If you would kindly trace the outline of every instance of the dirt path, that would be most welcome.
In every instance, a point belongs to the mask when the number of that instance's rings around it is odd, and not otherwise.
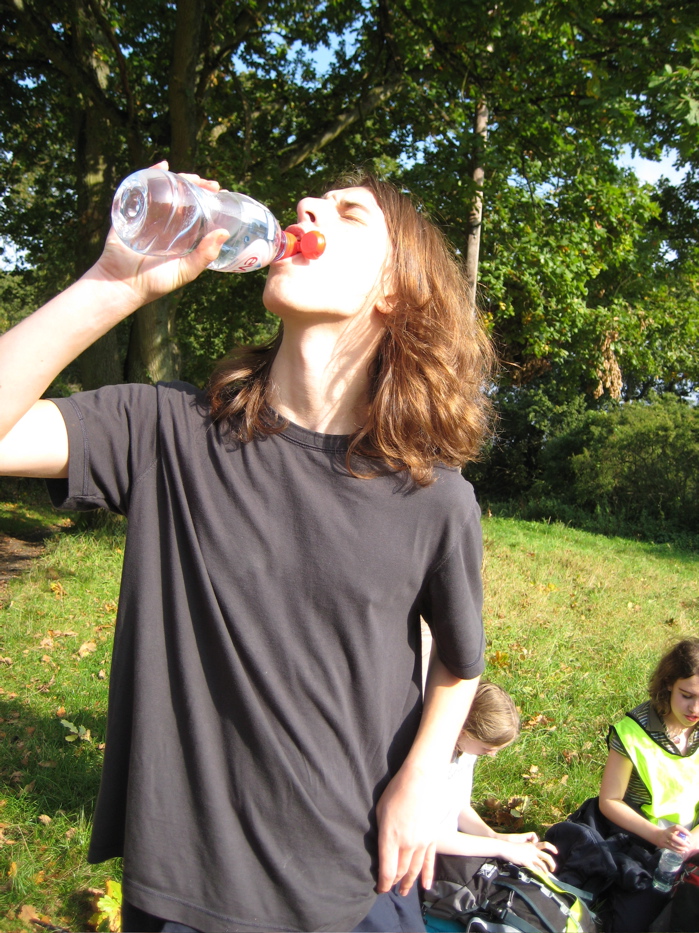
[[[4,603],[6,598],[7,584],[9,580],[22,574],[31,568],[33,562],[43,553],[45,546],[42,541],[32,542],[16,538],[6,534],[0,533],[0,604]]]

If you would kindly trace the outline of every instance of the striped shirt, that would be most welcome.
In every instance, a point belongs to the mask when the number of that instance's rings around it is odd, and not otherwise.
[[[649,701],[645,701],[627,714],[631,718],[638,723],[657,744],[670,754],[682,757],[681,753],[670,737],[663,719]],[[642,805],[651,803],[651,796],[634,765],[624,798],[624,802],[639,811]],[[613,725],[608,734],[608,747],[627,758],[630,758]],[[695,728],[684,756],[691,755],[699,745],[699,728]]]

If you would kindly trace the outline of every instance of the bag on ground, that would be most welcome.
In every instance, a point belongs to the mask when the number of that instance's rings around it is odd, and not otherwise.
[[[599,925],[589,906],[592,896],[581,890],[557,881],[553,875],[535,873],[506,861],[463,856],[437,855],[434,885],[423,893],[423,910],[427,931],[482,931],[486,933],[597,933]]]

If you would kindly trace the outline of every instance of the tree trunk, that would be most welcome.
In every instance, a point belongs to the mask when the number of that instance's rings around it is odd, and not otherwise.
[[[475,306],[478,280],[479,256],[482,224],[484,172],[482,161],[487,136],[488,118],[488,109],[484,99],[477,102],[474,123],[474,166],[472,177],[476,190],[468,218],[465,257],[465,267],[471,291],[471,299]]]
[[[79,244],[75,267],[76,277],[82,275],[100,256],[109,227],[109,208],[112,196],[113,174],[108,167],[103,154],[109,149],[105,144],[110,135],[110,129],[103,115],[98,112],[92,100],[77,93],[75,119],[76,131],[76,190]],[[123,382],[123,368],[121,364],[116,331],[112,330],[89,347],[78,359],[82,387],[85,391],[103,385]],[[76,57],[89,63],[101,86],[107,77],[80,26],[80,5],[78,1],[74,29],[72,33]]]
[[[160,381],[172,381],[179,377],[180,356],[174,339],[175,314],[179,296],[175,294],[169,294],[139,309],[134,316],[129,345],[126,370],[126,379],[130,382],[141,382],[153,384]]]
[[[172,65],[169,78],[170,121],[171,129],[170,164],[173,171],[196,171],[198,143],[199,108],[195,93],[201,53],[202,18],[204,14],[203,0],[178,0],[173,44]],[[153,382],[178,378],[180,357],[175,340],[176,314],[180,296],[176,293],[164,297],[136,311],[129,347],[126,368],[128,381]]]

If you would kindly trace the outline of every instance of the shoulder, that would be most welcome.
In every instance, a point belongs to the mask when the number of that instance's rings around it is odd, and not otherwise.
[[[154,384],[130,383],[103,386],[98,389],[74,394],[66,398],[52,399],[62,413],[69,428],[74,425],[77,431],[87,431],[92,435],[114,433],[145,437],[155,431],[166,429],[169,423],[175,432],[203,424],[208,428],[211,422],[208,400],[204,392],[184,382]]]
[[[430,502],[430,507],[440,507],[457,519],[462,519],[472,518],[480,520],[480,511],[473,486],[464,477],[458,469],[440,466],[434,470],[434,480],[432,484],[423,488],[419,491],[424,494],[425,500]]]
[[[650,701],[645,701],[625,714],[620,720],[610,726],[607,741],[609,748],[627,757],[628,753],[626,747],[630,737],[626,733],[625,727],[630,721],[635,723],[647,732],[650,713]],[[624,739],[621,738],[620,733],[624,734]]]
[[[650,700],[647,700],[637,706],[627,713],[627,717],[634,721],[645,730],[648,731],[653,720],[656,720],[658,715],[652,706]]]
[[[201,416],[210,417],[210,407],[206,392],[188,383],[179,381],[157,383],[153,388],[156,392],[159,406],[163,409],[168,409],[195,412]]]

